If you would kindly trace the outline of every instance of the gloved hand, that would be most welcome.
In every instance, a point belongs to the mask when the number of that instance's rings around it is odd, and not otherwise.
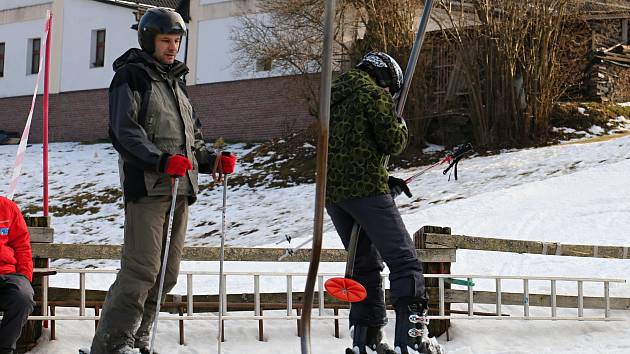
[[[226,151],[221,152],[219,157],[216,158],[215,165],[213,172],[213,178],[215,182],[221,182],[223,179],[223,175],[230,174],[234,172],[237,158],[236,159],[236,155]]]
[[[412,195],[408,186],[403,179],[401,179],[391,176],[389,176],[388,181],[388,185],[394,197],[404,192],[410,199]]]
[[[174,155],[168,158],[165,171],[169,175],[175,177],[181,177],[185,175],[187,170],[192,170],[193,166],[190,160],[184,156],[180,155]]]

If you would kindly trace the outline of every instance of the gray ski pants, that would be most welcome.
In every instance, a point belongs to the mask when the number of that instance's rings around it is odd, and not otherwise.
[[[414,245],[406,229],[399,212],[391,195],[380,195],[363,198],[348,200],[326,206],[327,211],[346,249],[349,245],[352,228],[355,221],[363,228],[359,236],[355,259],[353,279],[359,282],[366,288],[367,298],[361,302],[351,304],[350,323],[370,327],[384,326],[387,322],[382,284],[381,272],[384,268],[383,261],[387,264],[390,271],[390,296],[394,302],[396,298],[414,296],[425,297],[425,286],[421,263],[417,257]]]
[[[170,196],[160,196],[156,197],[144,197],[125,205],[125,221],[124,242],[121,260],[121,268],[106,297],[101,316],[92,344],[91,354],[108,354],[117,348],[126,345],[133,347],[136,341],[145,342],[148,338],[155,314],[162,260],[168,229],[168,222],[171,200]],[[176,285],[187,225],[188,213],[188,197],[178,195],[174,216],[172,233],[164,284],[162,303],[165,296]]]
[[[16,347],[16,343],[27,320],[28,315],[32,312],[35,304],[33,300],[34,291],[28,279],[22,275],[14,274],[0,275],[0,308],[3,312],[2,322],[0,324],[0,354],[9,353],[13,353]]]

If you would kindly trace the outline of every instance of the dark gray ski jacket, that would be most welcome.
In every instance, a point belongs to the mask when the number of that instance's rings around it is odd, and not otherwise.
[[[187,157],[193,164],[193,170],[187,172],[180,182],[178,195],[187,195],[192,205],[198,192],[198,172],[210,173],[214,162],[214,154],[208,152],[203,141],[199,121],[195,116],[181,77],[189,71],[186,65],[178,61],[171,65],[163,65],[141,49],[132,48],[115,61],[113,66],[115,74],[109,89],[109,134],[114,147],[119,152],[119,169],[125,202],[132,201],[144,196],[154,196],[169,195],[171,190],[170,178],[165,172],[167,161],[171,155],[180,154]]]

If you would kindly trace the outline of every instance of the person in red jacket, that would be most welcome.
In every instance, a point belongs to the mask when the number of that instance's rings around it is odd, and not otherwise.
[[[34,291],[31,285],[33,269],[32,253],[30,243],[30,238],[26,224],[16,204],[4,197],[0,196],[0,311],[4,312],[0,326],[0,354],[12,354],[16,347],[16,343],[21,333],[22,328],[26,322],[28,316],[32,311],[35,304],[33,300]]]

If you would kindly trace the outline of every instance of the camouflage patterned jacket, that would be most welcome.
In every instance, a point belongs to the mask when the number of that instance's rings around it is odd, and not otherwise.
[[[378,85],[366,72],[353,68],[333,81],[332,92],[328,161],[327,194],[326,199],[328,203],[337,203],[341,201],[389,193],[387,169],[381,164],[385,155],[399,155],[405,148],[408,137],[408,129],[398,118],[395,109],[395,104],[390,94]]]

